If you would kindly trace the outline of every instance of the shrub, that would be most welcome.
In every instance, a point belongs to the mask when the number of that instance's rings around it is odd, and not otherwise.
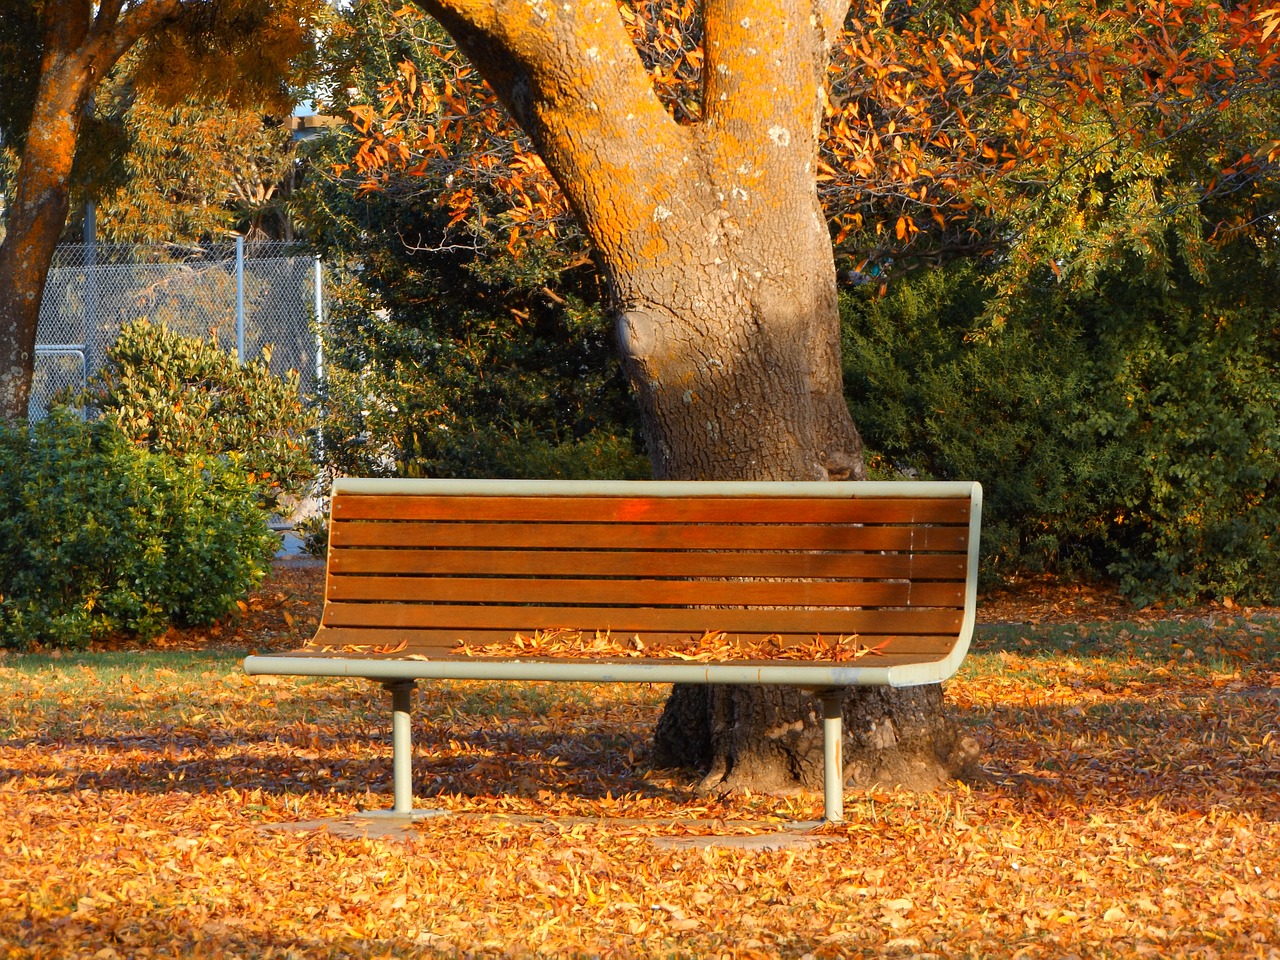
[[[235,611],[251,587],[261,580],[278,545],[256,500],[255,489],[240,472],[215,457],[203,462],[185,462],[136,447],[112,419],[87,424],[62,411],[32,426],[0,425],[0,646],[26,648],[33,644],[77,647],[112,631],[134,631],[146,639],[163,632],[170,624],[205,625]]]
[[[984,484],[984,569],[989,575],[1045,570],[1112,577],[1136,601],[1193,601],[1214,597],[1265,602],[1280,600],[1280,349],[1277,272],[1223,258],[1209,283],[1181,275],[1167,286],[1142,283],[1136,272],[1103,277],[1095,290],[1058,295],[1051,285],[1026,291],[1021,313],[999,330],[981,332],[986,295],[983,275],[974,265],[958,265],[901,279],[883,299],[857,290],[844,297],[846,384],[853,411],[868,444],[891,469],[939,478],[978,479]]]
[[[212,341],[204,342],[140,321],[125,327],[78,403],[116,422],[132,441],[152,451],[199,462],[222,456],[255,483],[266,507],[273,510],[282,495],[301,495],[316,473],[307,438],[314,421],[300,397],[298,374],[279,377],[269,371],[269,355],[242,364]]]
[[[1168,304],[1157,322],[1117,331],[1118,355],[1098,368],[1106,376],[1115,415],[1103,423],[1132,449],[1131,468],[1137,479],[1113,515],[1108,537],[1117,554],[1108,569],[1136,599],[1220,597],[1271,604],[1280,599],[1280,354],[1276,337],[1280,309],[1210,302]]]

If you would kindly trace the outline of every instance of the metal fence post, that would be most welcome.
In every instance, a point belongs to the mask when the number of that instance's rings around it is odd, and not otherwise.
[[[315,339],[315,381],[318,389],[323,373],[323,332],[324,308],[323,285],[323,269],[321,257],[317,254],[314,259],[314,307],[316,328]]]
[[[245,319],[244,274],[244,239],[243,235],[236,235],[235,250],[236,260],[235,267],[236,289],[236,351],[237,360],[241,363],[245,363]]]
[[[91,361],[97,368],[97,355],[91,352],[91,345],[96,345],[99,338],[100,274],[97,259],[96,204],[91,200],[86,203],[84,214],[83,239],[84,245],[84,317],[81,335],[79,339],[85,350],[81,360],[83,370],[82,389],[87,390]]]

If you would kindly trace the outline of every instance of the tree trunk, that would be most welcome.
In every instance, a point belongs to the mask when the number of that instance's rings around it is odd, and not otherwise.
[[[640,404],[657,477],[677,479],[820,479],[862,475],[861,444],[842,397],[829,389],[841,381],[833,358],[839,327],[833,263],[824,224],[812,217],[778,218],[757,221],[755,234],[711,243],[722,262],[708,270],[709,250],[690,260],[666,259],[663,271],[680,277],[682,289],[696,289],[695,309],[645,300],[646,311],[622,311],[618,318],[620,346]],[[706,772],[700,787],[715,792],[745,788],[764,793],[821,788],[823,772],[821,709],[814,695],[791,688],[679,686],[674,689],[656,729],[653,758],[658,765],[696,767]],[[976,756],[973,741],[962,738],[944,711],[940,686],[902,690],[854,688],[845,700],[845,775],[856,784],[929,789],[962,772]],[[660,282],[631,272],[622,281],[635,286]],[[756,282],[768,262],[772,282]],[[686,239],[697,231],[691,223],[682,234]]]
[[[678,126],[659,101],[611,0],[580,0],[572,4],[511,4],[493,0],[418,0],[444,25],[528,133],[589,237],[608,281],[621,357],[640,405],[644,434],[658,479],[795,480],[862,478],[862,444],[842,395],[837,294],[832,245],[815,186],[827,51],[843,20],[848,0],[705,0],[702,120]],[[820,722],[813,698],[794,690],[677,688],[658,728],[657,759],[710,765],[707,786],[781,790],[815,786],[821,769]],[[848,706],[850,771],[884,782],[924,785],[950,774],[958,738],[941,712],[941,694],[933,690],[854,692]]]
[[[718,687],[702,685],[676,685],[655,730],[652,760],[656,766],[692,768],[704,773],[699,789],[713,794],[747,787],[755,792],[783,794],[802,789],[823,789],[823,747],[820,704],[814,695],[792,688]],[[976,742],[961,734],[945,712],[940,685],[910,688],[852,688],[843,705],[845,782],[864,789],[876,786],[928,790],[970,769],[978,754]]]
[[[63,157],[55,145],[30,141],[21,158],[18,181],[4,241],[0,245],[0,420],[15,421],[26,418],[34,368],[39,312],[48,273],[69,210],[69,193],[66,183],[71,167],[71,152]],[[76,121],[68,135],[74,144]]]

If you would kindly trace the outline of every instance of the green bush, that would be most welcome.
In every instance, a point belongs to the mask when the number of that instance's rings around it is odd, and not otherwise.
[[[1034,332],[1014,327],[985,342],[968,339],[986,300],[981,276],[967,264],[945,270],[922,272],[892,286],[884,299],[862,288],[842,297],[845,343],[845,382],[856,422],[883,470],[924,478],[980,480],[984,487],[983,552],[985,573],[998,576],[1049,569],[1094,571],[1100,559],[1090,502],[1100,498],[1094,488],[1109,481],[1112,451],[1075,428],[1074,415],[1086,391],[1086,349],[1074,330],[1047,322]]]
[[[896,283],[884,299],[858,290],[844,296],[846,385],[856,420],[885,470],[939,478],[980,480],[984,486],[984,570],[996,576],[1043,570],[1110,577],[1138,602],[1224,598],[1271,603],[1280,598],[1280,319],[1280,284],[1275,271],[1222,259],[1209,285],[1181,276],[1168,285],[1144,284],[1136,274],[1105,276],[1094,291],[1058,295],[1051,283],[1027,291],[1021,314],[996,331],[981,330],[987,291],[979,268],[963,264],[910,276]]]
[[[138,448],[111,419],[87,424],[68,414],[59,412],[32,426],[0,425],[0,645],[23,649],[35,644],[76,648],[113,631],[133,631],[146,638],[162,633],[170,624],[207,625],[234,611],[252,586],[261,580],[278,545],[256,500],[256,490],[239,471],[217,458],[198,466]]]
[[[1108,569],[1136,599],[1225,597],[1270,604],[1280,600],[1280,348],[1276,336],[1280,307],[1259,308],[1237,303],[1189,303],[1184,300],[1167,304],[1159,322],[1114,332],[1118,355],[1099,367],[1106,376],[1115,415],[1100,422],[1130,446],[1135,480],[1115,512],[1109,538],[1117,554]]]
[[[126,326],[107,354],[104,366],[76,403],[115,421],[132,441],[152,451],[199,463],[223,457],[254,482],[266,507],[274,510],[281,495],[301,496],[316,474],[307,435],[314,420],[301,399],[297,372],[279,378],[268,369],[269,355],[242,364],[212,341],[205,342],[141,321]]]
[[[650,464],[636,442],[636,409],[619,368],[607,318],[582,290],[569,289],[576,278],[539,267],[537,254],[528,251],[522,259],[482,258],[405,249],[388,238],[388,248],[366,251],[359,271],[338,270],[327,318],[324,444],[327,465],[344,474],[448,477],[619,478],[651,476]],[[407,203],[397,213],[407,223],[414,211]]]

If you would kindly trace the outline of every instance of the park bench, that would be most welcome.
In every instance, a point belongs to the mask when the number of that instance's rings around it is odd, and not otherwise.
[[[242,665],[249,675],[361,677],[385,684],[392,696],[394,815],[413,816],[410,713],[413,685],[425,679],[793,685],[813,691],[823,703],[825,819],[842,820],[843,784],[841,705],[846,688],[862,685],[904,686],[940,682],[955,673],[966,652],[974,624],[981,489],[976,482],[831,482],[487,481],[339,479],[333,486],[324,604],[317,635],[305,648],[289,653],[248,656]],[[579,634],[594,656],[572,650]]]

